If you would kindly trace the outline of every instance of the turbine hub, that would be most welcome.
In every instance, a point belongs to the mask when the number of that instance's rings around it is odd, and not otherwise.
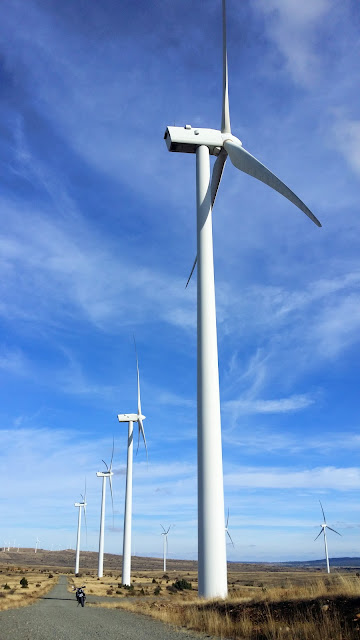
[[[237,144],[241,146],[243,146],[241,140],[237,138],[237,137],[230,133],[225,133],[227,132],[220,134],[222,135],[223,143],[227,141],[235,142]]]

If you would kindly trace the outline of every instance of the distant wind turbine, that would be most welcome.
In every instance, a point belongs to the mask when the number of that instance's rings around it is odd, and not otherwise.
[[[122,584],[129,586],[131,573],[131,533],[132,511],[132,479],[133,457],[133,423],[138,422],[138,449],[141,433],[145,447],[147,456],[147,447],[143,423],[145,417],[142,413],[141,408],[139,367],[135,341],[135,348],[137,371],[138,410],[137,414],[119,414],[118,417],[119,422],[128,422],[128,438],[127,461],[126,484],[124,518],[123,547]]]
[[[39,543],[41,542],[37,536],[36,541],[34,552],[37,553]]]
[[[197,257],[194,264],[198,263],[197,284],[197,319],[198,451],[198,573],[199,595],[209,598],[226,597],[227,591],[226,542],[224,532],[224,502],[218,361],[212,231],[212,207],[215,201],[227,157],[236,168],[263,182],[285,197],[302,211],[317,225],[322,226],[309,209],[290,189],[259,161],[243,148],[241,141],[231,133],[229,108],[226,33],[226,8],[223,0],[223,81],[221,130],[187,126],[182,127],[168,126],[164,136],[169,151],[196,154],[197,245]],[[210,177],[210,154],[217,157]]]
[[[340,533],[336,531],[328,525],[327,525],[324,511],[320,500],[319,500],[324,520],[323,524],[320,525],[321,529],[319,533],[316,537],[314,541],[315,541],[323,532],[324,536],[325,554],[327,567],[327,573],[330,573],[330,569],[328,551],[327,541],[326,534],[326,528],[327,528],[335,533],[340,536],[342,535]]]
[[[101,512],[100,523],[99,546],[98,569],[98,576],[99,578],[103,577],[103,568],[104,546],[104,535],[105,513],[106,485],[106,479],[109,479],[110,490],[112,503],[112,513],[114,514],[113,502],[112,481],[112,474],[113,476],[112,468],[114,449],[114,439],[113,444],[110,466],[110,468],[103,459],[102,461],[106,467],[106,471],[96,473],[96,477],[102,477],[103,480],[102,485],[102,493]]]
[[[160,525],[163,530],[163,533],[160,535],[164,536],[163,545],[163,569],[165,573],[166,571],[166,560],[168,545],[167,537],[170,529],[171,528],[171,524],[167,530],[162,526],[164,525]]]
[[[86,505],[87,507],[86,498],[86,481],[85,484],[85,488],[84,497],[81,493],[82,502],[77,502],[73,505],[79,509],[78,518],[77,537],[76,548],[75,571],[75,575],[79,573],[79,567],[80,549],[81,527],[81,510],[84,509],[84,513],[85,527],[86,525]]]

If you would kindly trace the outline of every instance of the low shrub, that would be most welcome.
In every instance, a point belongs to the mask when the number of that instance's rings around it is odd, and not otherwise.
[[[174,585],[170,585],[165,588],[172,594],[176,593],[178,592]]]
[[[175,582],[174,582],[172,586],[178,591],[186,590],[190,590],[193,588],[192,587],[191,583],[190,583],[184,579],[180,579]]]
[[[22,588],[28,588],[28,580],[24,577],[20,580],[20,584]]]

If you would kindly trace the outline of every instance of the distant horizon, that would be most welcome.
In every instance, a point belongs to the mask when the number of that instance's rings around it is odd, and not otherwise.
[[[315,564],[317,563],[326,564],[325,558],[318,558],[320,559],[286,560],[279,561],[271,560],[226,560],[230,564],[299,564]],[[68,548],[64,549],[46,549],[39,547],[37,553],[41,552],[52,553],[71,552],[75,554],[75,549]],[[329,559],[330,563],[335,560],[360,560],[360,556],[330,556]],[[162,561],[162,555],[146,555],[138,554],[136,555],[132,555],[132,558],[147,558]],[[167,560],[177,562],[193,562],[197,564],[197,560],[193,559],[177,557],[168,557]],[[22,551],[33,552],[36,557],[33,547],[20,547],[18,552]],[[122,554],[104,552],[104,556],[111,556],[122,557]],[[93,554],[97,556],[99,552],[84,550],[81,553]],[[17,553],[16,549],[10,549],[10,551]],[[1,551],[0,553],[0,561],[1,559]]]

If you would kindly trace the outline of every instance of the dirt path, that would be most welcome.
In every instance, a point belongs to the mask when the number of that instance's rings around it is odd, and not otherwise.
[[[67,580],[65,576],[60,576],[58,584],[45,596],[35,604],[27,607],[0,612],[0,640],[68,640],[72,638],[76,640],[138,640],[199,640],[200,636],[194,633],[175,629],[160,622],[147,617],[120,610],[104,609],[86,606],[82,608],[78,605],[73,595],[67,591]],[[96,597],[89,597],[89,601],[95,601]]]

